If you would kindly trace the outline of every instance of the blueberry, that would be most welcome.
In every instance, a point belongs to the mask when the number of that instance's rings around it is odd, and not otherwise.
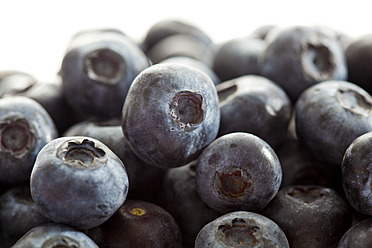
[[[270,32],[274,32],[272,31],[276,30],[280,28],[273,24],[266,24],[258,27],[252,31],[251,36],[258,38],[262,40],[267,40],[265,39],[269,36]]]
[[[343,156],[346,150],[355,138],[367,132],[372,131],[372,124],[371,120],[372,116],[372,97],[360,87],[349,82],[343,81],[326,81],[313,86],[305,91],[299,98],[295,107],[295,117],[296,133],[299,140],[313,156],[321,160],[339,167],[342,161]]]
[[[274,247],[289,248],[288,241],[284,233],[276,223],[262,215],[252,212],[239,211],[226,214],[205,225],[199,232],[195,242],[195,248],[202,248],[249,247],[256,247],[265,248]]]
[[[57,136],[57,132],[53,121],[50,116],[40,104],[30,98],[17,96],[19,97],[8,97],[0,99],[0,183],[13,184],[28,182],[35,159],[42,147]]]
[[[371,76],[372,78],[371,67],[372,55],[371,51],[372,47],[372,34],[366,34],[356,38],[352,41],[350,43],[346,48],[345,53],[347,63],[348,71],[348,81],[352,82],[359,85],[364,89],[371,94],[372,92],[372,87]]]
[[[63,88],[66,99],[72,108],[81,116],[87,118],[106,119],[111,118],[120,117],[123,104],[130,85],[139,72],[149,66],[149,62],[147,58],[135,42],[126,36],[118,32],[106,31],[93,31],[82,33],[74,37],[64,56],[61,67],[60,74],[63,80]]]
[[[178,56],[190,57],[204,63],[208,66],[211,66],[214,55],[215,47],[211,44],[206,44],[202,41],[194,36],[186,35],[179,34],[166,37],[159,41],[148,50],[147,55],[153,64],[156,64],[165,59]]]
[[[303,26],[292,26],[276,32],[270,40],[260,59],[260,68],[261,74],[279,84],[286,91],[292,102],[295,102],[300,94],[307,88],[319,82],[329,80],[347,80],[347,68],[344,54],[340,45],[333,36],[325,32],[318,28]]]
[[[223,213],[240,210],[256,212],[261,210],[268,204],[278,191],[282,180],[282,172],[279,160],[272,148],[262,139],[254,135],[240,132],[227,134],[218,138],[207,147],[203,151],[198,160],[196,171],[196,188],[201,198],[208,206],[217,211]]]
[[[291,116],[292,104],[283,89],[273,82],[261,76],[251,75],[246,75],[222,83],[216,86],[217,92],[219,97],[220,115],[220,123],[219,136],[233,132],[247,132],[258,136],[270,144],[273,148],[277,148],[287,139],[288,133],[288,124]]]
[[[259,75],[260,73],[258,66],[258,61],[266,47],[266,42],[258,38],[253,37],[249,36],[245,36],[226,41],[219,46],[213,59],[213,63],[212,68],[220,78],[223,82],[229,80],[245,75],[252,74]]]
[[[14,93],[9,92],[8,95],[12,95],[25,96],[30,98],[36,101],[44,107],[53,120],[56,126],[58,133],[62,133],[69,127],[74,124],[78,122],[80,118],[74,112],[66,100],[62,90],[62,80],[58,75],[55,80],[47,82],[35,81],[35,83],[21,90],[13,92]]]
[[[188,66],[174,63],[165,63],[151,66],[140,73],[133,82],[127,96],[123,109],[122,126],[123,132],[135,154],[146,163],[163,168],[175,167],[184,165],[198,157],[202,149],[216,138],[219,126],[219,113],[217,92],[211,79],[203,72]]]
[[[341,48],[345,55],[346,48],[348,47],[351,42],[355,40],[355,38],[346,33],[334,28],[328,26],[322,25],[320,25],[316,27],[322,30],[322,31],[327,33],[331,36],[333,36],[335,40],[339,43]],[[346,59],[347,61],[347,58]],[[349,70],[348,71],[349,73]],[[348,75],[349,77],[349,74]]]
[[[68,45],[68,47],[72,47],[81,42],[85,42],[90,40],[88,39],[92,37],[91,35],[102,35],[109,34],[111,33],[116,34],[130,38],[130,37],[125,34],[122,30],[115,28],[109,27],[105,27],[107,28],[100,28],[84,29],[76,32],[70,39]]]
[[[358,223],[353,226],[344,234],[342,238],[339,242],[337,248],[345,248],[354,247],[365,248],[372,247],[372,218],[368,218]]]
[[[293,139],[288,141],[283,145],[281,146],[277,153],[280,160],[283,174],[281,188],[291,185],[318,185],[334,189],[338,192],[342,193],[341,174],[338,168],[334,168],[323,161],[317,159],[299,144],[298,140]]]
[[[127,141],[122,132],[121,124],[121,120],[110,120],[112,121],[100,122],[89,122],[87,121],[79,123],[69,128],[64,134],[64,136],[86,136],[94,138],[100,141],[110,148],[122,161],[127,171],[129,180],[129,185],[128,198],[133,198],[139,200],[145,200],[154,201],[161,184],[166,171],[166,170],[149,165],[140,160],[132,151]]]
[[[28,186],[17,186],[9,189],[1,195],[0,200],[0,241],[3,247],[9,247],[17,241],[26,233],[32,228],[50,221],[44,216],[40,210],[33,201],[31,197],[30,190]]]
[[[199,40],[204,43],[208,46],[212,44],[212,40],[207,33],[202,30],[197,26],[191,23],[189,23],[183,20],[171,19],[166,19],[157,22],[151,26],[147,32],[142,45],[143,49],[147,52],[156,44],[163,39],[173,35],[185,35],[193,37]]]
[[[34,85],[37,81],[33,76],[25,72],[19,71],[0,71],[0,97],[8,96],[12,96],[25,91]]]
[[[322,186],[305,185],[293,185],[281,189],[274,198],[261,213],[275,222],[282,228],[288,239],[290,246],[299,248],[304,247],[311,247],[315,248],[326,247],[335,247],[342,236],[348,229],[351,225],[351,212],[349,207],[345,201],[333,190]]]
[[[341,168],[342,170],[342,182],[345,194],[350,205],[360,212],[367,215],[372,215],[372,197],[371,199],[372,191],[372,149],[371,145],[372,141],[372,131],[362,135],[355,139],[347,149],[344,155]]]
[[[211,78],[215,85],[216,85],[222,82],[221,81],[220,79],[214,71],[209,66],[202,62],[196,59],[190,57],[182,56],[174,56],[160,61],[160,63],[178,63],[190,66],[199,69],[205,73]]]
[[[53,223],[49,223],[35,227],[28,232],[20,239],[17,242],[12,248],[28,248],[32,247],[49,248],[58,248],[56,247],[65,248],[98,248],[97,244],[94,243],[87,235],[82,232],[68,226],[60,224]]]
[[[101,142],[92,138],[80,136],[74,137],[61,137],[54,140],[45,145],[38,155],[31,176],[31,194],[34,201],[46,217],[55,222],[66,224],[81,229],[87,229],[97,226],[101,224],[114,214],[114,213],[124,202],[126,198],[128,190],[128,179],[125,167],[118,157],[105,145]]]
[[[196,190],[195,177],[197,160],[195,160],[190,163],[182,167],[172,168],[168,170],[163,182],[160,193],[160,197],[159,205],[165,208],[175,219],[178,224],[182,234],[183,246],[184,248],[189,247],[193,247],[197,235],[200,229],[208,223],[220,216],[221,214],[208,207],[200,198]]]
[[[101,225],[85,232],[98,244],[100,248],[124,247],[139,248],[182,248],[182,237],[178,226],[174,219],[166,210],[159,206],[149,202],[137,200],[127,200],[111,218]]]

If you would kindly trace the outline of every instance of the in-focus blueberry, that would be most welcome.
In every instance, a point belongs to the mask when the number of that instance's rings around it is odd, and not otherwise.
[[[272,247],[289,248],[288,240],[280,227],[274,222],[268,218],[257,213],[241,211],[237,211],[226,214],[205,225],[199,232],[195,242],[195,248],[224,248],[229,247],[233,248],[244,247],[252,247],[267,248]]]
[[[12,248],[51,248],[88,248],[98,248],[97,244],[91,239],[87,235],[80,231],[65,225],[54,223],[48,223],[33,228],[17,241]]]
[[[61,137],[53,140],[43,147],[37,157],[31,176],[31,194],[34,201],[46,217],[55,222],[66,224],[81,229],[87,229],[100,225],[113,215],[124,202],[128,192],[128,178],[126,170],[122,162],[108,147],[98,140],[89,137],[79,136],[74,137]]]
[[[360,87],[349,82],[343,81],[326,81],[315,85],[306,90],[299,98],[295,106],[295,119],[296,133],[299,140],[314,157],[340,168],[345,151],[353,141],[357,137],[372,130],[372,97]]]
[[[213,82],[206,74],[199,70],[188,66],[174,63],[165,63],[151,66],[140,73],[133,82],[123,107],[122,124],[123,132],[130,146],[135,154],[146,163],[159,167],[165,168],[181,166],[197,158],[204,147],[215,139],[218,131],[220,114],[218,104],[218,96]]]
[[[262,210],[272,199],[279,189],[282,178],[282,172],[279,159],[272,148],[262,139],[254,135],[240,132],[225,135],[218,138],[207,147],[203,151],[198,159],[198,163],[196,169],[196,189],[201,198],[208,206],[217,211],[223,213],[242,210],[256,212]]]

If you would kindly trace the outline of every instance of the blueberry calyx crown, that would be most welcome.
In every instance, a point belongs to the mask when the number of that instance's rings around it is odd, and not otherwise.
[[[227,83],[219,86],[220,89],[217,92],[220,104],[229,98],[233,95],[238,91],[238,87],[234,81],[230,81],[230,83]],[[224,86],[223,88],[221,87]]]
[[[50,238],[44,242],[41,248],[80,248],[80,246],[78,242],[68,237],[64,236],[55,236],[51,238]]]
[[[15,116],[11,116],[3,120],[0,124],[0,151],[9,153],[17,158],[21,158],[26,155],[29,151],[33,149],[36,143],[35,133],[32,129],[28,121],[24,118]]]
[[[289,196],[306,204],[311,204],[315,202],[325,196],[324,192],[322,192],[322,189],[317,187],[294,187],[288,194]]]
[[[118,83],[123,76],[125,71],[124,61],[122,57],[115,52],[111,50],[107,49],[102,49],[91,52],[87,55],[84,60],[85,64],[85,69],[87,77],[92,80],[101,83],[109,85],[113,85]]]
[[[81,140],[77,139],[73,139],[62,144],[59,148],[57,152],[57,157],[67,162],[67,164],[76,168],[95,168],[100,166],[105,163],[107,159],[106,154],[103,149],[99,148],[93,141],[86,139]]]
[[[202,122],[204,117],[203,102],[203,95],[199,92],[181,91],[176,93],[170,105],[170,115],[172,119],[176,122],[179,128],[188,131],[194,130],[198,124]]]
[[[260,230],[260,228],[256,226],[252,226],[248,225],[244,219],[238,218],[236,218],[232,220],[231,224],[228,223],[224,224],[218,226],[218,230],[223,233],[223,241],[230,247],[236,247],[233,245],[243,245],[245,244],[251,246],[251,245],[255,245],[259,242],[256,235]]]
[[[218,188],[219,188],[219,193],[225,195],[226,197],[233,198],[239,198],[243,197],[246,191],[248,190],[252,183],[244,178],[241,171],[237,169],[237,171],[229,173],[223,173],[219,174],[217,182],[220,184]]]
[[[339,89],[336,93],[336,97],[340,104],[343,108],[361,116],[368,117],[372,114],[372,102],[356,91],[349,89]]]
[[[335,65],[333,56],[331,52],[327,46],[318,41],[312,41],[306,42],[303,48],[302,63],[304,70],[305,74],[311,78],[317,81],[321,81],[326,80],[332,77],[335,69]]]
[[[141,216],[145,214],[147,212],[142,208],[137,207],[135,208],[130,209],[131,214],[138,216]]]

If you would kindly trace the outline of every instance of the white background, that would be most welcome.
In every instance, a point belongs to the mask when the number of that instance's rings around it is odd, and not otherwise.
[[[246,35],[262,25],[273,24],[278,26],[301,25],[324,25],[338,30],[354,37],[368,33],[372,33],[372,11],[366,1],[356,0],[352,1],[316,0],[309,1],[271,0],[260,0],[252,1],[244,0],[212,1],[194,0],[182,1],[158,0],[146,1],[142,0],[120,1],[104,0],[100,1],[74,0],[57,1],[35,0],[0,0],[0,70],[20,70],[31,74],[41,80],[52,80],[58,71],[67,43],[73,34],[78,31],[91,28],[108,27],[118,28],[134,39],[140,42],[150,27],[157,21],[168,18],[182,19],[196,25],[207,33],[217,43],[236,37]]]

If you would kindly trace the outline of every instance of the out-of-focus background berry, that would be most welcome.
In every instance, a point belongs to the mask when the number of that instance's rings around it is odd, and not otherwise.
[[[324,25],[354,36],[361,35],[372,31],[370,24],[370,9],[367,1],[359,0],[348,1],[322,0],[305,1],[285,0],[262,0],[258,1],[240,0],[219,1],[199,0],[180,1],[164,0],[149,1],[143,0],[122,0],[118,1],[110,0],[101,1],[95,0],[72,0],[58,1],[36,0],[14,0],[10,1],[2,0],[0,4],[0,70],[13,69],[27,72],[43,80],[53,79],[59,68],[67,43],[73,34],[80,30],[101,27],[109,27],[118,28],[137,41],[141,41],[151,25],[160,20],[170,18],[175,18],[195,24],[211,36],[216,43],[248,34],[259,26],[269,24],[284,26],[299,24]]]

